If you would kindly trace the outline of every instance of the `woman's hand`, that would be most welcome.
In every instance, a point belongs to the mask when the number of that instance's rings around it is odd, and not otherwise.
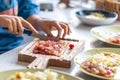
[[[24,32],[24,27],[25,27],[31,30],[33,33],[35,33],[35,34],[38,33],[35,29],[31,24],[22,18],[22,17],[17,17],[18,16],[0,15],[0,25],[2,27],[8,28],[8,32],[13,33],[13,34],[17,34],[17,36],[21,36],[23,33]],[[24,26],[24,27],[23,26]]]
[[[44,30],[42,31],[46,32],[47,35],[51,37],[56,37],[58,38],[63,37],[61,38],[65,37],[65,36],[70,34],[71,32],[70,26],[66,23],[62,22],[58,22],[53,20],[39,19],[41,18],[37,15],[33,15],[29,17],[26,19],[26,20],[32,24],[37,30]],[[57,32],[57,36],[55,36],[50,32],[53,30],[55,30],[56,29],[58,33]]]
[[[52,33],[50,32],[55,29],[55,30],[59,31],[58,32],[56,37],[59,38],[60,37],[64,38],[65,36],[70,34],[71,32],[69,25],[67,23],[54,21],[50,20],[39,20],[37,24],[37,26],[45,32],[46,32],[48,36],[53,37],[54,37]],[[63,34],[62,32],[63,29]]]

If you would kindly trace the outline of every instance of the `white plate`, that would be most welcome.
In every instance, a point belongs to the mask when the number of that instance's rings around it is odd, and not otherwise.
[[[120,76],[119,78],[120,72],[120,68],[119,66],[117,72],[114,77],[115,78],[108,78],[97,75],[91,73],[84,70],[85,69],[80,68],[80,64],[88,58],[89,58],[90,55],[93,55],[98,54],[102,52],[112,52],[120,54],[120,49],[118,48],[95,48],[97,49],[92,49],[81,53],[77,55],[76,56],[74,59],[74,61],[77,67],[79,67],[82,72],[91,76],[103,79],[110,79],[114,80],[112,79],[119,80],[120,80]]]
[[[91,31],[90,31],[93,36],[102,41],[109,44],[120,46],[120,44],[109,42],[105,40],[113,36],[118,35],[118,32],[120,35],[120,25],[110,25],[108,26],[100,26],[92,28]],[[111,34],[112,34],[112,35],[111,36]]]
[[[0,80],[6,80],[11,76],[13,75],[17,72],[29,72],[27,71],[32,72],[38,71],[42,71],[44,70],[34,69],[20,69],[16,70],[12,70],[1,72],[0,73]],[[52,70],[58,73],[58,77],[63,76],[64,76],[66,80],[84,80],[76,77],[75,77],[63,72],[55,70]]]

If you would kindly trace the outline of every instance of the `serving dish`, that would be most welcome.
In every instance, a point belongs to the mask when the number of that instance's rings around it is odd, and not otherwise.
[[[113,23],[115,20],[116,22],[117,17],[118,19],[118,14],[114,12],[110,12],[105,10],[82,10],[78,11],[75,13],[78,19],[82,22],[89,25],[105,25]]]
[[[95,74],[92,73],[87,71],[81,67],[81,64],[87,59],[91,56],[99,54],[105,52],[110,52],[120,55],[120,51],[119,48],[98,48],[94,49],[88,50],[77,55],[74,59],[74,63],[75,63],[78,68],[79,66],[80,71],[81,71],[86,74],[97,78],[104,79],[116,80],[120,80],[119,73],[120,75],[120,66],[117,67],[117,70],[114,76],[115,77],[108,77],[110,78],[103,76],[102,76]]]
[[[0,80],[6,80],[11,76],[15,74],[17,72],[32,72],[41,71],[45,71],[41,69],[42,70],[38,69],[18,69],[16,70],[10,70],[2,72],[0,72]],[[65,80],[82,80],[82,79],[75,77],[63,72],[55,70],[51,70],[58,73],[58,77],[63,76],[65,77]]]
[[[108,39],[114,37],[115,36],[119,36],[120,32],[120,25],[110,25],[106,26],[98,26],[91,29],[90,31],[93,36],[99,40],[105,42],[105,43],[117,46],[120,46],[120,44],[111,42],[112,41],[108,41]]]

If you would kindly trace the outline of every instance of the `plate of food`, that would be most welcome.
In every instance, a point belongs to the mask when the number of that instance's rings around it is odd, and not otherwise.
[[[90,31],[93,36],[102,41],[109,44],[120,46],[120,25],[110,25],[106,26],[100,26],[92,28],[91,31]]]
[[[118,17],[118,14],[114,12],[111,12],[103,10],[79,10],[81,11],[77,11],[76,14],[77,18],[81,20],[79,21],[81,21],[86,24],[93,25],[104,25],[113,23]]]
[[[0,80],[82,80],[82,79],[75,77],[72,76],[66,73],[55,70],[49,69],[39,70],[41,69],[20,69],[16,70],[12,70],[1,72],[0,73]]]
[[[120,49],[118,48],[95,48],[97,49],[92,49],[84,52],[77,55],[74,59],[75,64],[80,68],[80,70],[86,74],[88,74],[88,75],[103,79],[111,79],[120,80],[119,73],[120,75]]]

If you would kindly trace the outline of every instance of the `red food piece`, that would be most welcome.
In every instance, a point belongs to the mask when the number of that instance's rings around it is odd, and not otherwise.
[[[69,44],[69,49],[73,49],[74,48],[74,44]]]
[[[120,44],[120,36],[115,36],[106,40],[108,41],[109,42]]]

